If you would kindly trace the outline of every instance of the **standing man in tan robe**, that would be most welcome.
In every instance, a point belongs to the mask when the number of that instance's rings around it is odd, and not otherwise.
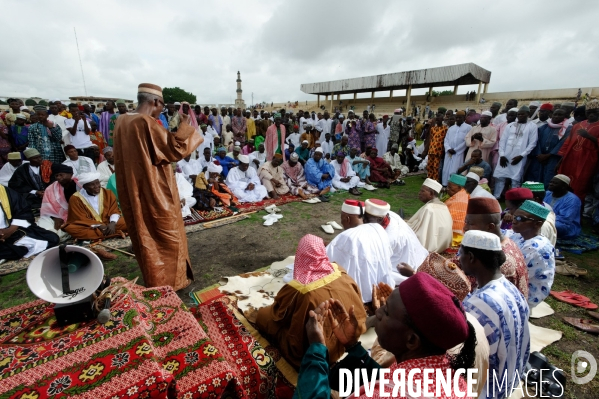
[[[186,235],[180,211],[179,195],[170,163],[179,161],[193,152],[203,141],[202,135],[195,134],[195,128],[188,123],[188,115],[180,114],[181,121],[176,133],[167,132],[158,119],[164,105],[161,87],[143,82],[138,88],[138,107],[134,112],[119,116],[115,129],[115,139],[114,152],[118,194],[123,215],[126,220],[134,251],[147,287],[170,285],[177,291],[188,286],[193,276],[190,265]]]

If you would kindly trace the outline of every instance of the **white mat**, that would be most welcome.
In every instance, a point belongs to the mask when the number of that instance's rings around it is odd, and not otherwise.
[[[555,312],[551,307],[550,305],[544,302],[541,302],[541,303],[533,308],[530,315],[530,318],[536,319],[548,316],[554,314]]]

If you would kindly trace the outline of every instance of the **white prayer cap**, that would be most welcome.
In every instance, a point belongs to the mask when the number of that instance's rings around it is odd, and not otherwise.
[[[507,112],[513,112],[511,111],[515,112],[518,112],[519,108],[517,107],[515,107],[511,109]]]
[[[26,120],[27,119],[25,115],[21,113],[15,115],[16,119],[22,119]]]
[[[394,113],[402,113],[403,111],[403,109],[399,108],[400,109],[396,109],[395,108]]]
[[[428,178],[423,182],[423,186],[427,187],[431,189],[437,193],[440,193],[443,187],[442,184],[432,179]]]
[[[296,152],[292,152],[294,153],[291,153],[289,159],[294,162],[297,162],[299,160],[299,156]]]
[[[28,110],[30,109],[26,106],[24,105],[19,108],[22,112],[24,110]]]
[[[94,172],[87,172],[89,173],[84,173],[78,176],[78,183],[82,185],[82,186],[86,184],[100,179],[101,176],[100,173]]]
[[[179,102],[174,102],[174,105],[181,105],[181,103]]]
[[[309,144],[309,141],[308,140],[304,140],[303,139],[302,144],[306,143],[304,144]]]
[[[349,199],[344,201],[342,205],[342,212],[353,215],[362,215],[364,211],[365,205],[365,204],[366,203],[355,200],[354,200]]]
[[[492,117],[492,113],[489,111],[483,111],[481,115]]]
[[[390,206],[387,202],[377,199],[367,199],[365,202],[365,212],[373,216],[380,217],[385,217],[390,210]]]
[[[246,164],[249,164],[249,157],[246,155],[239,155],[238,158],[239,162]]]
[[[319,148],[316,148],[314,152],[318,152],[323,153],[323,151],[322,147],[317,147]]]
[[[234,144],[234,146],[240,146],[241,143],[239,141],[235,141]]]
[[[346,117],[342,114],[338,114],[340,115],[337,117],[341,118],[345,118]]]
[[[474,172],[470,172],[465,176],[468,178],[470,178],[476,180],[478,182],[480,181],[480,177],[475,173]]]
[[[564,182],[569,186],[571,181],[571,179],[567,176],[563,174],[558,174],[553,177],[556,178]]]
[[[217,165],[212,162],[210,162],[207,167],[207,171],[210,173],[216,173],[220,174],[222,172],[223,168],[221,165]]]
[[[501,243],[499,238],[496,234],[483,231],[479,230],[468,230],[464,235],[462,240],[461,245],[466,247],[479,249],[491,251],[501,251],[502,249]]]
[[[539,101],[532,101],[531,103],[530,101],[529,107],[536,106],[534,107],[539,107],[541,105]]]

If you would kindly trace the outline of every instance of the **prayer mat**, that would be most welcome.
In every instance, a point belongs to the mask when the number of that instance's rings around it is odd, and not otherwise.
[[[551,307],[550,305],[543,301],[533,308],[531,310],[530,314],[530,318],[536,319],[548,316],[554,314],[555,312]]]
[[[219,291],[220,284],[215,284],[198,291],[190,293],[190,296],[194,302],[194,303],[198,305],[209,301],[215,298],[224,295]]]
[[[40,300],[0,311],[0,390],[2,398],[33,398],[38,399],[76,397],[97,399],[122,397],[139,398],[156,398],[179,397],[184,398],[219,397],[230,394],[246,398],[234,365],[230,365],[199,325],[193,315],[169,286],[147,289],[136,285],[115,300],[111,309],[111,319],[103,326],[96,321],[59,327],[52,310],[53,305]],[[113,283],[127,281],[121,278],[114,278]]]
[[[576,254],[581,254],[588,251],[595,250],[599,249],[599,238],[593,235],[581,233],[578,237],[574,239],[565,240],[557,238],[556,247],[563,251],[565,251]]]
[[[241,212],[259,211],[263,209],[268,206],[275,204],[276,205],[282,205],[293,202],[298,202],[303,201],[301,197],[288,194],[285,195],[281,196],[278,200],[270,199],[257,202],[245,203],[241,203],[240,205],[236,206],[239,210]]]
[[[295,389],[294,385],[297,381],[297,372],[280,355],[279,351],[274,347],[263,337],[259,333],[236,308],[236,298],[222,295],[221,296],[191,309],[197,320],[211,340],[227,362],[236,367],[236,373],[239,377],[248,398],[291,398]]]
[[[239,214],[224,220],[223,217],[210,221],[208,226],[203,226],[207,221],[201,223],[185,226],[185,230],[187,234],[193,233],[199,231],[205,230],[208,228],[218,227],[234,223],[251,217],[248,215]],[[12,261],[8,261],[0,264],[0,276],[9,274],[27,269],[30,263],[36,256],[33,256],[29,258]],[[126,237],[125,239],[119,238],[115,238],[102,241],[102,244],[108,246],[106,247],[121,249],[131,248],[132,244],[130,238]]]
[[[231,216],[233,216],[234,212],[227,208],[222,208],[221,210],[205,211],[196,211],[200,218],[199,220],[194,220],[190,217],[185,218],[184,221],[185,226],[193,225],[195,224],[202,223],[219,219]]]

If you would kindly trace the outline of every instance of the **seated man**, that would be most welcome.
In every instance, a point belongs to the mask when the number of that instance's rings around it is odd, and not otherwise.
[[[310,159],[310,150],[308,147],[309,143],[307,140],[303,140],[301,144],[298,148],[295,149],[295,153],[297,153],[299,157],[298,161],[302,164],[301,165],[305,167],[306,162]]]
[[[68,145],[64,147],[65,154],[67,155],[67,159],[62,163],[73,168],[73,175],[76,177],[81,174],[85,173],[96,172],[96,168],[92,159],[85,156],[79,155],[78,150],[72,145]]]
[[[318,187],[310,185],[306,180],[303,166],[299,161],[299,155],[296,153],[291,153],[288,161],[284,162],[282,166],[286,183],[290,190],[291,194],[299,196],[305,200],[314,194],[318,194],[320,191]]]
[[[510,238],[517,244],[521,251],[528,268],[529,282],[529,287],[528,304],[531,309],[543,301],[549,294],[553,283],[555,272],[555,267],[554,248],[546,237],[542,236],[540,233],[541,228],[549,212],[544,206],[532,201],[526,200],[522,205],[514,214],[512,229],[505,232],[506,237]]]
[[[356,188],[365,184],[360,182],[360,179],[352,168],[350,163],[343,152],[338,152],[334,160],[330,164],[335,170],[335,174],[333,178],[333,187],[336,189],[347,190],[350,194],[357,195],[361,195],[361,192]]]
[[[370,177],[370,164],[368,160],[366,160],[359,156],[357,148],[351,148],[348,157],[347,155],[348,160],[352,166],[352,168],[356,173],[356,174],[360,179],[362,181],[369,185],[371,184],[369,177]]]
[[[402,164],[401,158],[398,152],[400,146],[395,142],[391,147],[390,151],[385,153],[383,156],[384,161],[390,166],[394,174],[394,182],[401,182],[401,177],[406,175],[409,171],[408,167]]]
[[[505,199],[506,208],[502,214],[502,218],[501,229],[508,230],[512,228],[512,224],[513,216],[520,206],[527,200],[534,200],[535,196],[529,188],[521,187],[508,190],[505,194],[506,201]],[[551,210],[551,206],[541,200],[537,200],[535,201],[544,205],[550,212],[541,229],[541,234],[549,239],[552,244],[557,240],[557,233],[555,223],[555,215]],[[543,200],[546,195],[541,195]],[[541,196],[539,192],[538,196]]]
[[[464,187],[466,183],[466,177],[458,174],[452,174],[447,186],[447,192],[450,197],[445,203],[452,217],[453,223],[452,228],[453,232],[452,245],[455,248],[459,246],[463,235],[463,229],[469,198],[469,194],[465,191]]]
[[[127,231],[127,227],[118,207],[116,198],[112,191],[102,188],[99,181],[99,172],[82,174],[78,178],[78,183],[83,187],[80,191],[73,194],[69,201],[68,218],[63,230],[69,234],[74,238],[80,240],[95,240],[116,237],[124,237]]]
[[[548,214],[547,218],[543,224],[541,231],[541,235],[546,236],[554,247],[557,240],[556,215],[551,206],[544,201],[547,194],[543,183],[537,182],[524,182],[521,187],[531,190],[533,196],[533,200],[549,209],[550,213]]]
[[[341,224],[344,230],[356,227],[364,223],[364,215],[365,203],[360,201],[347,199],[344,202],[341,209]]]
[[[15,171],[23,163],[20,152],[12,152],[8,154],[8,160],[0,170],[0,185],[7,187],[9,182]]]
[[[313,156],[306,162],[305,169],[306,180],[310,184],[317,187],[320,191],[319,195],[321,196],[328,193],[332,186],[333,178],[335,174],[335,170],[323,157],[323,153],[322,148],[318,147],[314,152]]]
[[[100,173],[100,182],[102,187],[105,188],[108,181],[111,175],[114,174],[115,169],[114,164],[114,155],[112,147],[106,147],[103,149],[103,153],[105,160],[99,164],[97,168],[97,172]]]
[[[34,212],[40,208],[44,192],[48,185],[53,182],[51,167],[52,163],[49,161],[44,161],[38,150],[31,148],[24,151],[25,156],[29,162],[21,165],[15,171],[9,182],[8,186],[25,197],[31,208]]]
[[[226,179],[226,183],[233,193],[239,200],[239,202],[257,202],[269,197],[266,189],[260,182],[260,180],[255,170],[249,167],[249,157],[246,155],[239,155],[239,166],[232,169],[229,172]]]
[[[226,156],[236,161],[238,161],[238,158],[241,153],[241,147],[239,142],[235,142],[235,144],[233,147],[232,151],[227,153]]]
[[[475,277],[479,288],[463,301],[463,305],[467,313],[475,317],[484,328],[490,348],[489,363],[489,374],[486,391],[488,398],[507,398],[519,384],[519,377],[523,375],[530,353],[530,338],[528,324],[529,310],[524,295],[501,274],[500,267],[506,260],[499,238],[496,234],[471,229],[465,233],[460,247],[460,263],[465,273]],[[507,383],[493,384],[492,381],[506,381]]]
[[[178,165],[183,174],[184,178],[193,185],[198,174],[202,172],[202,166],[199,160],[191,159],[191,154],[178,162]]]
[[[184,218],[192,214],[190,208],[195,206],[197,202],[193,195],[193,186],[185,178],[183,173],[177,173],[177,164],[178,163],[174,162],[170,165],[173,167],[173,172],[175,176],[175,180],[177,187],[179,195],[181,206],[182,217]]]
[[[552,207],[556,217],[555,224],[557,231],[557,235],[559,239],[570,239],[578,237],[581,232],[580,216],[581,212],[581,201],[575,194],[570,191],[570,178],[562,174],[559,174],[551,179],[548,189],[549,191],[546,195],[544,201]]]
[[[390,375],[398,375],[395,370],[402,370],[402,375],[415,377],[405,380],[412,382],[413,386],[403,387],[406,391],[431,392],[443,391],[435,378],[428,379],[429,383],[425,385],[427,369],[436,369],[457,384],[448,396],[436,396],[448,399],[458,399],[456,391],[466,392],[467,384],[462,375],[455,374],[458,370],[473,368],[476,354],[476,335],[474,327],[469,323],[457,299],[449,289],[427,273],[417,273],[392,291],[385,305],[377,310],[374,326],[381,347],[392,353],[396,360],[390,365]],[[310,345],[302,360],[296,391],[297,396],[303,398],[328,398],[332,389],[339,390],[339,369],[348,369],[352,375],[357,367],[370,376],[373,370],[381,367],[355,339],[345,339],[354,335],[360,325],[351,309],[348,314],[343,304],[335,299],[330,299],[311,312],[306,328]],[[334,370],[329,370],[324,328],[329,322],[332,326],[335,336],[346,348],[348,354]],[[383,385],[386,396],[398,397],[401,390],[392,377]],[[379,385],[377,380],[373,395],[363,394],[360,398],[379,398]],[[459,345],[460,350],[455,356],[448,356],[447,351]]]
[[[221,165],[223,169],[222,174],[225,179],[226,179],[230,170],[238,165],[239,165],[239,161],[227,156],[225,147],[220,146],[218,149],[217,155],[214,157],[217,162],[218,160],[220,167]]]
[[[381,225],[387,232],[392,251],[390,260],[392,265],[391,273],[396,285],[407,279],[398,272],[397,266],[401,263],[418,266],[425,260],[428,255],[428,251],[420,244],[416,235],[404,221],[395,213],[390,210],[390,205],[384,201],[376,199],[366,199],[365,204],[364,223],[376,223]]]
[[[250,166],[256,170],[257,170],[266,162],[266,158],[265,147],[263,143],[258,146],[258,150],[253,152],[249,154],[250,164]]]
[[[300,142],[308,141],[308,148],[311,149],[315,148],[315,139],[313,133],[312,135],[313,126],[310,124],[306,124],[304,128],[304,132],[300,136]]]
[[[45,190],[40,211],[40,217],[38,221],[38,226],[57,234],[61,240],[69,237],[62,229],[68,219],[68,207],[69,201],[72,195],[77,192],[77,178],[73,178],[73,169],[69,166],[62,164],[52,164],[52,172],[56,181]]]
[[[357,339],[365,330],[366,314],[363,307],[359,289],[354,280],[338,265],[329,261],[322,238],[308,234],[300,240],[296,253],[293,270],[293,280],[281,288],[276,297],[273,304],[259,309],[256,321],[256,327],[262,333],[275,338],[282,355],[294,368],[299,369],[302,358],[309,345],[308,338],[304,327],[311,311],[317,308],[319,304],[331,298],[331,293],[348,308],[353,307],[359,327],[355,332],[353,339]],[[331,326],[327,324],[325,345],[329,353],[329,363],[334,364],[345,352],[344,347],[334,335]]]
[[[478,174],[472,172],[468,172],[466,176],[466,180],[465,189],[470,196],[470,198],[475,198],[479,197],[488,198],[495,198],[491,193],[483,188],[479,184],[480,178]]]
[[[329,259],[343,267],[359,286],[363,302],[368,304],[372,299],[373,285],[383,282],[391,286],[395,285],[392,274],[391,254],[391,245],[388,235],[380,224],[368,223],[343,231],[332,240],[327,247],[327,255]]]
[[[195,187],[193,195],[197,200],[196,209],[207,211],[211,211],[217,206],[233,207],[239,204],[239,201],[223,181],[222,175],[223,167],[212,163],[207,165],[207,171],[200,174],[196,179]]]
[[[211,152],[210,148],[205,147],[203,150],[202,154],[198,159],[202,167],[202,171],[206,173],[207,169],[208,164],[213,163],[215,159],[212,155],[212,150]]]
[[[367,158],[369,162],[370,168],[370,175],[369,180],[373,182],[379,182],[379,187],[390,188],[390,184],[395,180],[395,175],[391,168],[382,158],[378,157],[378,151],[376,148],[372,148],[366,152]]]
[[[258,173],[261,182],[266,189],[270,197],[274,199],[279,199],[281,195],[285,195],[289,192],[289,188],[285,182],[284,171],[281,165],[283,162],[283,157],[280,153],[275,153],[271,161],[268,161],[259,168]]]
[[[497,235],[500,239],[502,248],[506,257],[505,262],[499,267],[502,273],[508,281],[515,285],[525,298],[528,298],[529,292],[528,286],[529,282],[528,270],[523,256],[518,246],[515,242],[503,235],[500,228],[501,218],[501,208],[499,202],[494,198],[472,198],[469,200],[464,227],[464,232],[471,230],[478,230],[483,231]],[[475,278],[471,280],[473,291],[478,288]],[[451,260],[459,266],[459,256]]]
[[[35,223],[35,219],[30,206],[23,196],[14,190],[0,185],[0,259],[5,260],[16,260],[36,254],[48,248],[54,247],[59,244],[59,237],[54,233],[38,226]]]
[[[442,188],[441,184],[434,180],[427,178],[424,182],[418,194],[418,199],[425,204],[407,222],[408,226],[413,230],[421,244],[430,252],[436,252],[441,253],[451,246],[453,220],[449,211],[446,205],[437,198]]]
[[[492,177],[492,170],[491,166],[487,162],[482,159],[482,151],[479,149],[474,149],[471,154],[471,158],[466,161],[460,168],[459,166],[457,173],[461,174],[465,172],[470,172],[471,167],[479,167],[483,168],[484,172],[483,177],[488,180]]]

